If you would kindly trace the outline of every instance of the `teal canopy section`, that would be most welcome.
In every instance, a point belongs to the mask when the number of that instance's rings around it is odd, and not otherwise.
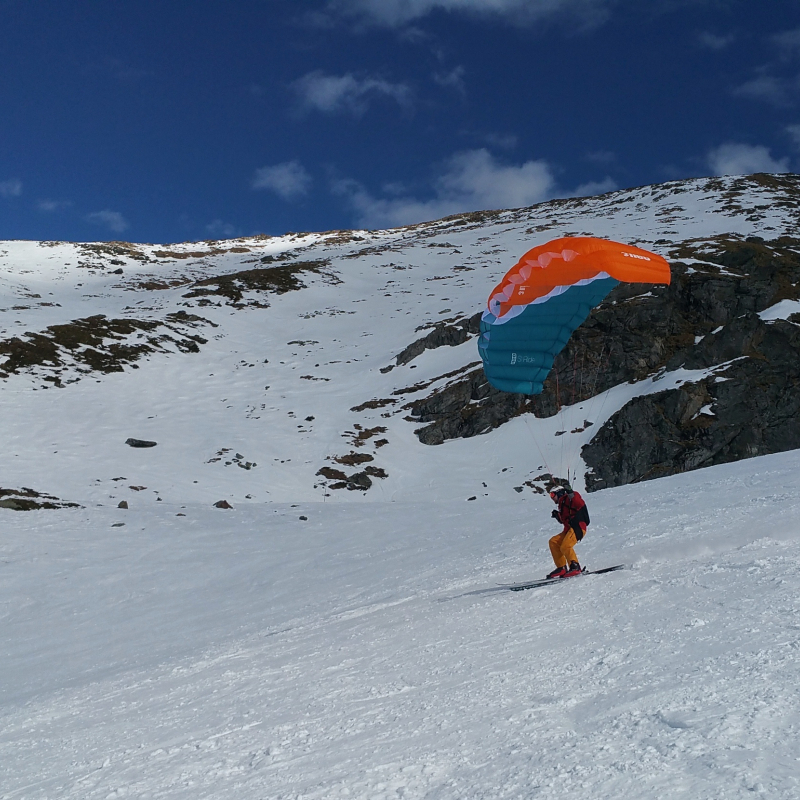
[[[597,280],[583,286],[571,286],[563,294],[553,297],[542,303],[528,305],[522,313],[500,324],[490,312],[485,312],[481,321],[478,347],[487,379],[497,389],[511,393],[539,394],[556,356],[566,345],[572,334],[592,311],[620,281],[610,277]]]

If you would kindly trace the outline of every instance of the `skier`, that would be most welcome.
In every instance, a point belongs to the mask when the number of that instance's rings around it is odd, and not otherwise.
[[[575,544],[583,539],[590,520],[585,502],[579,493],[560,485],[552,487],[549,492],[551,499],[558,505],[558,509],[552,511],[552,517],[564,525],[562,532],[549,540],[549,545],[556,569],[547,575],[547,579],[572,577],[581,573],[581,568],[574,550]]]

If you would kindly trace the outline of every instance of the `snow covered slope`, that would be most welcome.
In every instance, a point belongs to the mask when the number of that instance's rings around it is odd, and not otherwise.
[[[465,320],[481,310],[489,290],[523,251],[543,240],[569,234],[592,234],[640,244],[668,255],[687,240],[726,233],[775,237],[799,232],[797,176],[758,176],[679,182],[584,199],[555,201],[523,210],[469,214],[421,225],[381,232],[339,232],[168,246],[10,242],[1,244],[0,368],[3,426],[0,435],[0,468],[6,490],[26,487],[78,504],[204,500],[251,501],[372,500],[495,498],[509,500],[546,466],[562,475],[565,459],[575,468],[580,449],[616,409],[633,396],[627,384],[591,405],[593,428],[555,440],[564,420],[518,418],[487,435],[426,448],[415,436],[406,405],[455,379],[478,360],[474,340],[426,351],[409,362],[396,366],[394,357],[438,322]],[[325,487],[345,484],[355,469],[366,473],[371,491],[331,491]],[[124,444],[128,438],[157,441],[157,448],[135,451]],[[567,431],[581,427],[589,409],[580,407]]]
[[[549,572],[550,500],[524,487],[542,465],[591,437],[592,429],[556,437],[558,418],[519,417],[482,436],[423,446],[404,404],[461,374],[477,359],[473,340],[429,350],[400,365],[395,357],[439,320],[462,320],[479,311],[490,288],[520,253],[538,241],[571,233],[600,234],[669,252],[686,240],[728,233],[774,237],[799,234],[796,176],[683,182],[506,212],[475,214],[393,231],[313,234],[170,246],[7,242],[1,244],[0,505],[76,503],[78,507],[22,512],[0,507],[0,800],[159,798],[509,800],[539,798],[794,798],[800,794],[800,568],[800,450],[593,493],[589,498],[593,522],[578,554],[590,568],[625,563],[630,569],[514,594],[495,585]],[[588,411],[596,425],[635,396],[695,378],[705,370],[679,369],[605,392]],[[336,490],[333,470],[365,473],[373,487]],[[789,302],[764,313],[777,320],[797,311]],[[127,438],[156,441],[154,448],[130,448]]]
[[[547,567],[546,538],[553,532],[544,498],[510,506],[502,503],[254,504],[225,513],[201,504],[151,506],[124,511],[106,508],[5,514],[0,550],[1,672],[0,795],[5,800],[112,798],[358,798],[587,798],[796,798],[800,792],[798,729],[800,722],[800,458],[795,451],[593,494],[591,531],[579,548],[583,562],[600,567],[624,561],[631,569],[519,593],[498,589],[493,583],[541,575]]]

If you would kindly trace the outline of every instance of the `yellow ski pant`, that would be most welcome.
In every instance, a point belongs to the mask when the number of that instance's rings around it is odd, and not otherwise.
[[[572,562],[578,562],[574,548],[577,542],[574,530],[570,529],[550,538],[549,543],[551,554],[557,568],[564,566]]]

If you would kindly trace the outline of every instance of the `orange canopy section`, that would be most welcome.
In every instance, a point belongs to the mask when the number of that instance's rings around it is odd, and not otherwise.
[[[500,318],[515,306],[524,305],[537,301],[541,302],[549,296],[562,293],[569,286],[584,285],[600,278],[612,277],[622,282],[670,284],[670,266],[662,256],[630,245],[592,237],[567,237],[553,240],[529,250],[507,274],[490,295],[488,304],[491,313]]]

